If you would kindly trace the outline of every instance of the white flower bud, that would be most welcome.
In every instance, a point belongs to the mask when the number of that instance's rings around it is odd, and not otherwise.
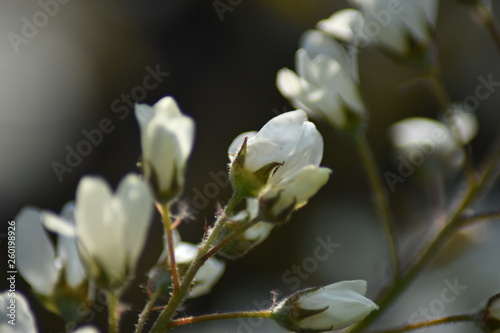
[[[281,69],[277,76],[277,85],[281,93],[290,100],[295,107],[303,108],[315,116],[326,121],[338,130],[351,131],[358,128],[365,114],[365,108],[360,95],[357,83],[357,63],[351,61],[342,46],[319,31],[312,30],[305,33],[302,39],[302,48],[296,52],[296,73],[287,68]]]
[[[398,55],[407,55],[411,50],[411,45],[417,45],[424,46],[428,45],[431,38],[431,31],[434,27],[437,16],[438,6],[438,0],[403,0],[395,2],[392,0],[350,0],[360,8],[363,15],[364,24],[362,30],[362,34],[366,36],[379,45],[388,51]]]
[[[317,130],[314,124],[308,121],[306,113],[300,109],[282,114],[272,119],[257,133],[253,132],[243,133],[234,140],[228,150],[229,159],[231,160],[230,177],[234,188],[245,196],[256,197],[263,186],[270,182],[274,183],[285,175],[296,171],[307,165],[320,165],[323,153],[323,140],[321,135]]]
[[[466,118],[458,113],[450,117],[451,121],[447,123],[448,127],[441,123],[432,119],[415,117],[402,120],[392,125],[389,132],[394,146],[411,160],[415,159],[419,160],[418,164],[422,163],[422,159],[433,155],[434,160],[438,160],[450,167],[454,167],[461,164],[464,158],[463,152],[452,131],[454,125],[464,143],[468,143],[476,133],[477,124],[467,123],[471,118]]]
[[[172,97],[164,97],[152,107],[144,104],[137,104],[135,109],[136,117],[140,125],[142,150],[143,156],[142,161],[143,171],[146,178],[152,185],[159,201],[169,201],[180,192],[184,183],[184,171],[186,163],[192,149],[194,138],[194,123],[192,119],[182,114],[179,109],[175,101]]]
[[[76,230],[82,255],[86,261],[92,275],[109,287],[115,283],[120,286],[128,276],[134,273],[138,258],[143,248],[153,211],[152,195],[148,185],[136,175],[129,174],[121,181],[115,194],[113,194],[109,186],[103,179],[95,177],[86,177],[81,180],[78,186],[76,200]]]
[[[286,329],[297,332],[320,332],[325,331],[338,330],[361,321],[372,311],[379,308],[376,304],[364,296],[366,292],[366,281],[360,280],[354,281],[345,281],[336,283],[320,288],[313,288],[306,290],[300,291],[284,300],[273,309],[273,319]]]

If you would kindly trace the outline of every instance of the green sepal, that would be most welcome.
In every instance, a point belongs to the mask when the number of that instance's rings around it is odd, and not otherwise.
[[[243,143],[235,158],[229,166],[229,176],[235,192],[241,197],[257,197],[262,188],[266,185],[270,177],[277,168],[283,164],[283,162],[272,162],[262,167],[256,171],[252,172],[245,168],[245,162],[247,150],[247,139],[246,137]]]
[[[302,308],[299,306],[298,302],[301,296],[313,292],[322,288],[323,287],[313,287],[298,292],[287,298],[278,305],[272,313],[272,319],[276,321],[279,325],[288,330],[298,333],[308,333],[323,332],[332,330],[332,326],[317,330],[305,329],[300,326],[300,322],[305,319],[323,312],[327,310],[330,306],[325,306],[324,308],[311,310]]]
[[[50,311],[62,317],[67,322],[78,322],[87,312],[90,307],[91,303],[88,299],[88,281],[84,280],[81,284],[74,288],[69,285],[65,279],[65,268],[63,267],[60,272],[58,280],[54,287],[52,295],[37,294],[37,296],[43,305]]]

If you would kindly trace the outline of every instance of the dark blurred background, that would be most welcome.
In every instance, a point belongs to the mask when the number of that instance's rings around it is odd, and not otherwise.
[[[135,165],[140,155],[139,131],[132,109],[121,99],[128,94],[138,102],[152,104],[165,95],[173,95],[184,112],[194,118],[197,126],[195,147],[188,166],[183,202],[199,211],[192,221],[181,225],[180,230],[185,241],[198,242],[205,224],[212,222],[217,202],[225,203],[230,195],[229,185],[212,192],[206,186],[214,181],[210,174],[226,171],[227,148],[235,136],[244,131],[257,130],[271,118],[292,108],[275,87],[276,72],[283,67],[294,68],[294,55],[301,34],[337,10],[347,7],[347,1],[315,0],[253,0],[233,1],[232,9],[219,14],[211,1],[69,1],[35,33],[13,48],[8,33],[22,34],[23,18],[31,19],[42,9],[36,1],[1,1],[0,28],[2,33],[0,57],[0,167],[1,251],[6,254],[6,222],[13,219],[23,206],[30,205],[58,212],[67,201],[72,200],[79,180],[88,174],[104,176],[114,188],[126,173],[137,172]],[[349,140],[318,124],[325,140],[324,165],[335,170],[328,185],[286,225],[275,229],[268,239],[244,258],[227,264],[226,272],[211,294],[186,303],[185,314],[257,308],[268,305],[271,289],[286,295],[298,288],[328,284],[344,279],[366,279],[369,284],[369,296],[373,298],[387,282],[390,272],[383,232],[358,158]],[[449,281],[457,279],[468,288],[451,304],[447,304],[440,314],[463,312],[500,290],[500,269],[498,264],[500,229],[493,225],[483,225],[464,234],[450,250],[443,252],[441,260],[420,278],[379,326],[390,326],[405,322],[421,307],[429,307]],[[364,49],[360,55],[360,74],[363,92],[370,110],[369,139],[382,171],[395,171],[397,167],[387,136],[388,125],[410,116],[436,117],[438,109],[434,95],[422,88],[409,89],[403,84],[423,74],[418,70],[395,63],[376,50]],[[474,92],[480,76],[500,79],[500,56],[487,31],[468,8],[449,0],[441,2],[437,28],[444,76],[450,96],[459,103]],[[425,192],[416,174],[400,184],[390,196],[399,235],[406,240],[429,227],[432,214]],[[477,112],[481,131],[472,144],[473,159],[479,161],[486,153],[498,130],[500,93],[492,92],[491,97],[481,102]],[[83,132],[97,128],[104,117],[110,119],[114,127],[77,165],[58,177],[53,162],[65,163],[66,154],[85,139]],[[184,332],[283,332],[274,323],[233,321],[221,323],[200,324],[178,330]],[[18,275],[17,288],[30,298],[40,332],[63,332],[64,324],[58,317],[44,310],[33,297],[29,286]],[[161,222],[156,215],[139,268],[137,284],[144,283],[143,275],[156,260],[161,248]],[[123,332],[131,332],[146,295],[135,285],[125,293],[124,302],[132,304],[123,321]],[[318,237],[339,244],[332,255],[300,276],[293,269],[307,263],[320,243]],[[162,71],[161,81],[154,90],[141,90],[143,79],[151,70]],[[434,332],[476,332],[473,327],[460,325],[428,330]],[[494,189],[484,205],[484,210],[498,208],[498,195]],[[106,311],[96,311],[96,324],[105,333]],[[403,259],[407,262],[416,249],[411,247]],[[451,195],[453,190],[458,177],[448,181]]]

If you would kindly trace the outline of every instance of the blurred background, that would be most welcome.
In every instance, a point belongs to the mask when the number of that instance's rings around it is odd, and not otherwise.
[[[227,171],[227,148],[235,136],[244,131],[257,130],[271,118],[292,108],[275,87],[276,72],[283,67],[294,68],[294,57],[300,35],[337,10],[348,7],[347,1],[315,0],[253,0],[233,1],[232,9],[218,14],[213,1],[190,0],[176,1],[67,1],[37,29],[22,28],[43,9],[38,1],[1,1],[0,30],[3,36],[0,40],[0,214],[1,252],[6,253],[6,222],[13,219],[22,207],[29,205],[58,212],[67,201],[72,200],[79,180],[84,175],[102,175],[114,188],[126,173],[137,172],[136,163],[140,155],[139,130],[131,106],[133,102],[152,104],[165,95],[173,95],[184,112],[194,118],[197,126],[195,147],[188,167],[183,202],[195,209],[194,220],[180,226],[184,240],[195,242],[202,236],[205,223],[212,223],[217,202],[227,202],[231,190],[228,185],[212,192],[206,186],[215,182],[212,175]],[[328,185],[286,225],[275,229],[268,239],[242,259],[227,263],[226,273],[210,295],[187,301],[183,314],[192,314],[261,308],[269,305],[272,289],[285,296],[300,288],[323,285],[346,279],[364,279],[368,281],[370,297],[374,297],[388,282],[390,267],[384,236],[361,165],[351,142],[318,123],[325,140],[324,165],[335,170]],[[430,309],[433,316],[460,313],[475,307],[500,290],[500,227],[491,223],[472,228],[456,239],[402,297],[400,302],[377,323],[377,327],[395,326],[413,319],[422,320],[421,308]],[[395,121],[412,116],[436,117],[438,109],[434,96],[427,90],[418,87],[410,89],[404,84],[421,75],[421,71],[397,64],[376,50],[366,48],[360,54],[360,74],[363,92],[370,110],[369,138],[381,170],[396,172],[397,162],[388,140],[387,129]],[[500,78],[500,56],[488,33],[469,9],[451,0],[442,0],[437,25],[444,79],[453,100],[460,102],[475,92],[479,76]],[[415,256],[422,231],[430,229],[431,204],[420,178],[416,174],[397,186],[390,197],[406,263]],[[146,295],[137,285],[145,282],[144,274],[156,260],[161,250],[161,222],[156,214],[139,268],[137,282],[127,290],[123,301],[131,305],[123,320],[123,332],[132,332]],[[472,157],[478,161],[486,154],[498,131],[500,93],[492,92],[491,97],[481,102],[476,112],[481,131],[472,143]],[[178,332],[284,332],[272,322],[231,320],[179,328]],[[18,276],[17,289],[29,297],[40,332],[64,332],[63,320],[43,309],[33,296],[29,286]],[[78,148],[88,131],[98,128],[104,118],[112,122],[112,129],[82,157],[63,170],[69,152]],[[456,280],[466,287],[451,304],[437,301],[447,284]],[[313,263],[314,249],[327,239],[338,245],[325,261]],[[499,210],[499,187],[493,189],[477,211]],[[430,328],[428,332],[479,332],[471,324]],[[95,311],[94,324],[106,332],[106,310]],[[143,79],[152,72],[156,72],[157,84],[145,90]],[[459,174],[448,181],[449,195],[453,194],[460,179]],[[0,288],[5,290],[6,284],[2,279]]]

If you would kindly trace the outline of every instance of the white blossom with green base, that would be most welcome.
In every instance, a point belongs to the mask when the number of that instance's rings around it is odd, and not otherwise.
[[[177,195],[182,189],[184,182],[184,170],[193,145],[195,124],[191,118],[182,114],[175,100],[171,97],[165,97],[152,106],[142,104],[137,104],[135,110],[136,117],[140,126],[142,150],[142,166],[145,177],[153,185],[158,201],[167,202]]]
[[[379,308],[376,304],[364,296],[367,290],[367,281],[359,280],[354,281],[345,281],[336,283],[320,288],[313,288],[301,291],[287,298],[277,305],[273,310],[273,318],[286,329],[297,332],[321,332],[341,329],[361,321],[369,314]]]
[[[153,211],[153,198],[149,187],[138,175],[128,174],[120,183],[114,195],[109,185],[103,179],[95,177],[86,177],[81,180],[78,186],[76,198],[76,233],[79,240],[80,251],[86,262],[90,274],[95,278],[111,285],[121,286],[129,276],[134,274],[138,258],[143,248]]]
[[[236,191],[246,192],[250,196],[257,196],[262,187],[268,183],[275,184],[282,178],[297,171],[308,165],[318,166],[323,156],[323,138],[313,123],[309,122],[306,113],[302,110],[295,110],[275,117],[265,124],[259,132],[247,132],[240,135],[233,141],[228,150],[228,156],[231,161],[230,170],[231,179]]]
[[[345,50],[342,46],[319,31],[312,30],[305,33],[302,39],[301,47],[296,54],[296,73],[287,68],[280,69],[277,76],[277,86],[281,93],[296,107],[305,109],[314,116],[326,121],[338,130],[346,130],[354,125],[356,127],[364,117],[365,109],[357,84],[358,77],[357,63],[351,61]]]

